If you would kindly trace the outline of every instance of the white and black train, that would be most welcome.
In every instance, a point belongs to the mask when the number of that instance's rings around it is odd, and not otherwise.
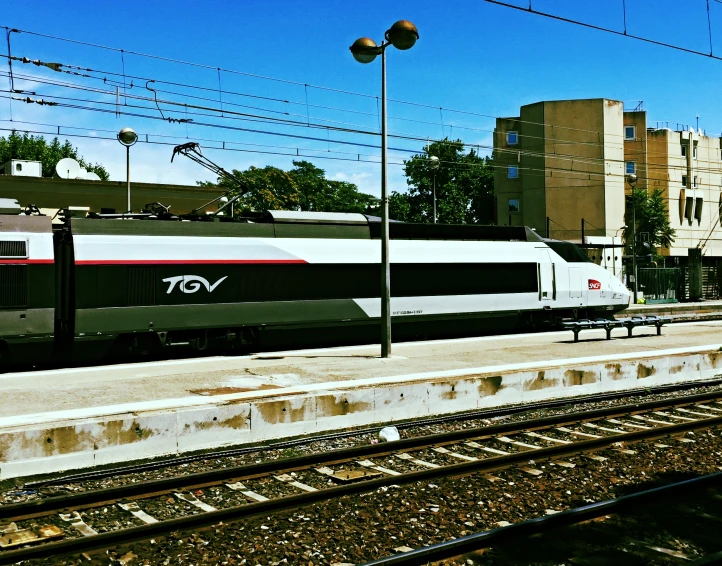
[[[242,220],[189,218],[140,213],[124,219],[114,216],[67,219],[63,224],[52,226],[49,217],[26,215],[6,201],[0,208],[0,360],[23,363],[51,360],[86,360],[137,353],[151,353],[179,345],[202,350],[218,348],[228,350],[267,346],[377,340],[379,331],[381,272],[379,219],[367,215],[273,211]],[[533,325],[553,325],[563,318],[608,316],[628,306],[630,293],[615,276],[589,261],[578,247],[568,242],[544,240],[527,228],[460,225],[423,225],[392,222],[390,226],[391,306],[395,339],[471,333]]]

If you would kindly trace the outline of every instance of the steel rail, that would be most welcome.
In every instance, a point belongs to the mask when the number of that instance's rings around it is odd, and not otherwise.
[[[617,435],[516,453],[407,473],[397,476],[387,476],[362,482],[268,500],[130,528],[64,541],[48,543],[38,547],[32,547],[0,553],[0,566],[26,560],[51,557],[114,547],[121,544],[167,535],[172,532],[207,527],[223,522],[233,522],[245,518],[293,509],[328,500],[372,491],[392,485],[402,485],[418,482],[491,471],[529,461],[530,452],[536,461],[603,449],[621,442],[637,442],[722,425],[722,416],[707,419]]]
[[[712,474],[611,499],[563,511],[552,515],[535,518],[511,525],[466,536],[365,563],[363,566],[406,566],[424,564],[454,557],[500,543],[554,530],[609,514],[623,512],[659,497],[677,497],[692,489],[698,489],[712,485],[722,484],[722,471]],[[693,564],[710,564],[714,562],[694,562]],[[722,553],[710,557],[719,559]]]
[[[62,509],[92,506],[122,499],[135,498],[151,493],[163,493],[185,488],[221,483],[227,480],[249,478],[300,470],[322,465],[346,462],[364,458],[375,457],[432,446],[440,446],[470,439],[483,439],[506,434],[514,434],[612,417],[632,414],[665,408],[680,407],[722,398],[722,392],[709,392],[676,399],[664,399],[559,415],[526,421],[506,423],[482,427],[447,432],[404,439],[390,443],[372,444],[314,454],[231,467],[139,483],[0,506],[0,520],[46,514]],[[627,435],[616,435],[617,442]],[[538,455],[539,449],[531,452]],[[670,427],[660,427],[664,431]]]
[[[199,461],[238,456],[254,452],[263,452],[288,448],[320,441],[325,441],[376,433],[385,426],[393,425],[402,430],[430,425],[513,415],[537,410],[561,407],[582,403],[591,403],[621,399],[634,396],[644,396],[718,385],[722,384],[722,378],[714,378],[704,380],[619,391],[534,402],[438,416],[400,422],[387,423],[383,425],[354,430],[289,439],[273,443],[255,444],[233,449],[227,449],[171,458],[163,460],[87,472],[72,474],[24,483],[24,488],[34,488],[65,483],[100,479],[160,469]]]

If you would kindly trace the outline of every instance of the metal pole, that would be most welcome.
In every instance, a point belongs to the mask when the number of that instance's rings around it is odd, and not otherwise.
[[[381,180],[382,222],[382,247],[381,251],[382,273],[381,318],[381,358],[388,358],[391,354],[391,332],[390,287],[389,235],[388,202],[387,181],[387,119],[386,104],[387,100],[386,93],[386,67],[385,46],[381,48],[382,64],[382,95],[381,114],[382,128],[381,167],[382,171]]]
[[[437,222],[437,211],[436,206],[437,204],[436,199],[435,178],[436,174],[434,172],[433,179],[433,221],[435,225]]]
[[[632,185],[633,223],[632,234],[633,238],[632,244],[632,248],[633,278],[634,278],[633,285],[633,301],[636,306],[638,299],[638,291],[636,257],[636,207],[634,191],[634,185]]]
[[[130,214],[131,210],[130,175],[130,146],[126,146],[127,152],[127,210]]]

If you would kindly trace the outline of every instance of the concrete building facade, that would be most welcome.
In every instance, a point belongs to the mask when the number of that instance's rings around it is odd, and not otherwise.
[[[658,188],[662,191],[671,226],[677,232],[673,245],[659,250],[667,266],[685,266],[689,257],[701,253],[703,265],[722,274],[722,228],[719,223],[722,206],[722,140],[678,124],[675,129],[648,126],[646,112],[638,108],[625,112],[622,102],[608,99],[547,101],[521,106],[519,117],[498,118],[494,135],[495,189],[498,225],[528,225],[544,236],[576,242],[586,246],[591,259],[623,275],[621,239],[631,243],[631,214],[625,212],[625,199],[632,191],[626,179],[631,172],[637,176],[636,188],[649,191]]]

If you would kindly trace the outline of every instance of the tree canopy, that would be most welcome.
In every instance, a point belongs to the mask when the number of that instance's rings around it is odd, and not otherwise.
[[[421,223],[433,223],[433,186],[435,177],[437,202],[437,222],[461,224],[461,223],[490,224],[493,220],[493,171],[490,158],[479,156],[475,150],[471,148],[467,153],[461,140],[451,141],[447,138],[441,141],[431,143],[423,148],[423,152],[405,160],[405,173],[409,190],[404,193],[393,191],[389,199],[389,216],[396,220]],[[432,155],[439,158],[440,166],[435,172],[429,168],[429,159]]]
[[[662,189],[656,188],[649,192],[643,189],[635,189],[627,204],[627,226],[632,227],[632,198],[635,210],[637,240],[636,251],[638,257],[650,253],[645,247],[641,235],[646,234],[649,245],[654,248],[670,247],[674,241],[677,232],[671,226],[665,198]]]
[[[90,164],[78,154],[78,150],[67,140],[61,144],[57,136],[50,143],[42,136],[34,136],[27,133],[20,134],[14,130],[7,138],[0,136],[0,164],[4,164],[13,159],[40,161],[42,165],[42,177],[51,177],[55,176],[55,165],[63,158],[72,158],[78,161],[80,166],[91,172],[95,173],[103,180],[109,180],[109,174],[102,164]]]
[[[377,198],[359,191],[355,184],[349,182],[326,179],[325,171],[306,161],[293,161],[294,168],[289,171],[270,166],[261,168],[251,167],[245,171],[233,170],[233,174],[242,180],[250,189],[240,201],[239,211],[292,210],[327,212],[349,212],[364,213],[377,203]],[[231,195],[237,192],[236,185],[224,177],[219,177],[216,184],[230,190]],[[201,182],[200,185],[208,186],[214,183]]]

